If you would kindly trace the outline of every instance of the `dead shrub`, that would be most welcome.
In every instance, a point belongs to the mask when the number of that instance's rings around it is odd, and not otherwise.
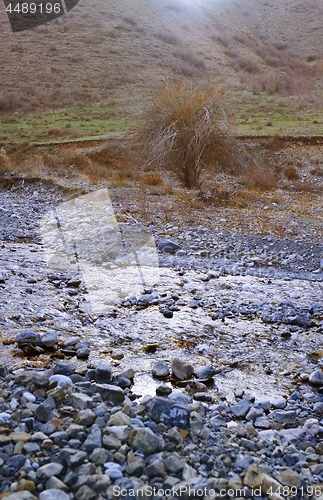
[[[55,126],[51,126],[47,128],[46,135],[52,137],[56,137],[61,135],[65,132],[59,127]]]
[[[180,42],[180,40],[176,35],[169,32],[159,31],[155,36],[162,41],[170,45],[178,45]]]
[[[299,175],[295,166],[291,165],[290,165],[285,169],[284,173],[285,177],[289,180],[297,180],[299,177]]]
[[[278,177],[275,171],[271,170],[267,165],[261,164],[254,164],[249,170],[241,179],[241,183],[247,185],[248,187],[262,191],[271,191],[277,188],[278,182]]]
[[[233,113],[225,104],[223,94],[217,93],[213,87],[198,87],[183,81],[165,83],[154,95],[150,109],[146,113],[144,125],[139,141],[147,158],[146,165],[154,165],[171,168],[178,174],[186,187],[190,189],[199,187],[201,172],[207,168],[229,172],[242,172],[250,162],[250,158],[237,143],[232,132],[230,122],[233,118]]]
[[[0,112],[13,112],[22,107],[23,104],[25,99],[24,98],[23,94],[16,92],[7,92],[3,91],[1,92],[0,93]]]
[[[172,54],[176,57],[179,58],[186,63],[187,63],[194,68],[199,70],[202,71],[206,69],[206,66],[204,60],[200,58],[193,53],[188,51],[185,52],[181,51],[177,51]]]
[[[322,165],[319,165],[317,166],[313,169],[312,169],[310,173],[314,176],[321,177],[323,177],[323,170]]]
[[[235,62],[235,65],[239,68],[249,73],[253,74],[260,73],[262,70],[259,64],[255,61],[250,58],[238,56]]]
[[[142,184],[153,186],[159,186],[163,184],[163,180],[160,174],[161,173],[157,173],[149,172],[145,174],[142,179]]]
[[[224,46],[226,48],[228,48],[231,43],[231,38],[225,35],[219,34],[215,34],[217,35],[212,35],[211,38],[214,42],[217,42]]]

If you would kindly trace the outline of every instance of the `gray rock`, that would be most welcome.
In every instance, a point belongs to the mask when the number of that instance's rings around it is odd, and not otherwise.
[[[105,472],[112,480],[119,479],[123,477],[122,469],[120,465],[120,464],[113,462],[108,462],[104,464]]]
[[[135,459],[131,462],[128,465],[126,469],[127,475],[128,473],[130,477],[131,476],[141,475],[146,465],[144,460],[140,457],[135,457]]]
[[[52,411],[55,407],[56,406],[55,401],[53,398],[47,398],[46,400],[39,404],[36,410],[35,415],[36,413],[36,418],[41,422],[48,422],[53,416],[54,415]]]
[[[0,378],[4,378],[8,375],[9,371],[8,373],[8,368],[4,365],[0,365]]]
[[[270,423],[268,419],[264,417],[257,417],[254,423],[254,427],[262,429],[268,429],[271,427]]]
[[[130,379],[123,377],[118,377],[114,380],[114,384],[118,386],[123,389],[128,388],[131,386],[131,382]]]
[[[276,409],[284,409],[286,406],[286,401],[284,397],[279,397],[281,398],[274,399],[272,402],[272,406]]]
[[[171,254],[175,254],[181,247],[177,244],[171,241],[163,241],[158,244],[158,249],[162,252]]]
[[[170,454],[164,461],[165,467],[167,471],[167,472],[176,474],[182,470],[184,466],[185,462],[185,461],[180,459],[174,455]]]
[[[205,380],[211,380],[214,376],[216,373],[216,372],[215,368],[211,365],[207,366],[205,366],[195,370],[195,375],[196,373],[197,378]]]
[[[323,374],[322,370],[318,369],[317,369],[309,375],[309,382],[312,386],[316,387],[320,387],[323,386]]]
[[[80,425],[85,425],[83,426],[88,427],[93,424],[93,423],[95,419],[95,415],[92,410],[89,409],[85,410],[80,410],[76,416],[76,423]]]
[[[248,420],[254,420],[259,417],[262,417],[264,414],[264,412],[263,408],[259,407],[255,405],[256,406],[252,406],[248,412],[245,417],[247,421]]]
[[[102,444],[102,435],[101,430],[98,426],[93,425],[91,432],[88,436],[84,443],[82,447],[88,452],[92,452],[93,450],[97,448],[101,448]]]
[[[71,403],[74,408],[82,410],[86,409],[90,407],[93,401],[93,399],[85,394],[81,393],[73,393],[69,395],[69,398]]]
[[[106,402],[110,402],[115,405],[120,405],[123,403],[124,399],[124,394],[123,390],[119,387],[113,386],[113,385],[93,383],[91,387],[91,391],[94,393],[98,392],[101,396],[102,400]]]
[[[109,450],[116,450],[120,448],[122,444],[122,441],[116,437],[112,435],[103,435],[103,445]]]
[[[133,369],[132,368],[128,368],[128,369],[122,371],[118,376],[124,378],[126,378],[132,381],[134,378],[135,373]]]
[[[167,397],[172,392],[172,388],[164,383],[156,388],[156,395],[158,396]]]
[[[277,422],[283,424],[294,424],[296,421],[296,412],[295,410],[283,411],[277,410],[273,410],[268,416],[268,417],[273,419]]]
[[[33,332],[22,332],[18,334],[17,334],[15,338],[16,342],[18,346],[31,345],[36,345],[39,343],[40,339],[40,335]]]
[[[28,491],[22,491],[14,493],[13,493],[6,497],[6,500],[38,500],[36,499],[38,498]]]
[[[158,397],[153,398],[151,402],[149,402],[149,417],[157,423],[162,423],[169,427],[176,427],[184,429],[188,429],[190,424],[190,410],[189,406],[169,400],[170,399],[157,396]]]
[[[111,416],[107,423],[107,426],[127,426],[131,425],[131,418],[123,412],[122,411],[118,411]]]
[[[5,465],[3,466],[1,471],[4,476],[12,476],[16,474],[19,470],[19,469],[23,467],[26,461],[26,457],[23,455],[18,454],[20,455],[15,455],[9,458],[9,459]]]
[[[58,337],[56,333],[54,332],[46,332],[41,338],[41,342],[42,346],[49,348],[49,347],[53,347],[58,341]]]
[[[295,444],[300,443],[307,441],[315,443],[315,438],[313,434],[307,429],[303,427],[299,427],[295,428],[283,429],[279,431],[279,434],[283,443],[291,443]]]
[[[50,384],[53,384],[55,381],[57,385],[64,388],[71,387],[73,386],[73,383],[70,377],[67,376],[62,374],[57,374],[50,376],[49,379]]]
[[[219,427],[226,427],[227,425],[227,423],[224,418],[220,415],[217,415],[213,417],[209,420],[209,422],[211,426],[216,428]]]
[[[70,363],[57,363],[54,368],[54,374],[59,374],[63,375],[68,376],[72,375],[75,371],[76,370],[76,366],[74,364]]]
[[[248,455],[238,455],[237,457],[234,465],[235,469],[240,469],[244,470],[249,469],[249,468],[255,461],[253,457]]]
[[[164,463],[162,459],[158,458],[152,462],[145,468],[144,472],[148,477],[152,478],[157,476],[158,477],[162,477],[164,476],[166,471]]]
[[[102,363],[95,368],[95,381],[100,384],[107,384],[111,381],[112,375],[112,370],[110,365],[106,363]]]
[[[54,476],[51,476],[46,483],[46,490],[57,490],[68,491],[69,489],[61,480]]]
[[[87,453],[82,451],[78,451],[74,449],[70,448],[62,448],[60,452],[60,457],[68,466],[69,467],[74,467],[80,465],[84,462],[87,457]]]
[[[153,367],[152,372],[153,376],[157,378],[167,378],[170,374],[170,370],[168,366],[165,363],[161,362],[157,362]]]
[[[286,469],[281,471],[274,474],[275,479],[279,481],[282,485],[286,486],[299,488],[302,486],[303,482],[300,476],[294,471],[290,469]]]
[[[63,465],[54,462],[45,465],[38,468],[36,473],[37,477],[38,478],[42,480],[46,480],[53,476],[59,476],[63,469]]]
[[[161,447],[161,442],[160,438],[153,433],[150,428],[136,428],[131,431],[129,438],[129,444],[136,450],[142,451],[144,454],[149,455],[158,451]]]
[[[46,490],[41,492],[39,496],[39,500],[70,500],[70,498],[68,494],[60,489],[48,489]]]
[[[24,452],[30,455],[32,455],[40,451],[40,446],[36,443],[32,442],[28,442],[24,444],[23,449]]]
[[[105,474],[94,474],[87,477],[87,486],[88,486],[97,493],[99,494],[103,494],[107,492],[108,487],[111,485],[111,481],[109,476]]]
[[[95,491],[93,489],[86,485],[82,485],[77,491],[75,495],[75,499],[78,500],[95,500],[97,499],[97,495]]]
[[[190,379],[193,374],[194,370],[193,366],[188,364],[177,358],[175,358],[172,362],[172,372],[173,376],[180,380],[186,380]]]
[[[242,418],[246,416],[251,407],[251,406],[248,400],[247,399],[243,399],[236,404],[230,407],[230,409],[234,415],[238,418]]]
[[[261,397],[255,400],[255,406],[262,408],[265,410],[270,410],[272,405],[271,401],[266,397]]]
[[[95,448],[92,452],[92,453],[90,457],[90,461],[97,465],[102,465],[106,462],[107,462],[109,457],[109,453],[106,449],[102,448]]]
[[[212,395],[205,392],[197,392],[193,394],[193,396],[194,400],[204,402],[210,402],[212,399]]]

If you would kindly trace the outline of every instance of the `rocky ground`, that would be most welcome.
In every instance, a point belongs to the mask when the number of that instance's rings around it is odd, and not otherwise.
[[[115,304],[107,302],[106,310],[96,310],[87,274],[83,272],[81,258],[58,274],[46,261],[40,222],[43,216],[66,199],[66,192],[42,183],[24,185],[19,181],[0,192],[0,294],[0,330],[2,341],[0,357],[0,454],[1,496],[12,499],[80,499],[130,497],[280,498],[323,498],[323,421],[321,343],[323,313],[322,290],[322,247],[311,226],[296,238],[249,233],[239,226],[233,234],[227,222],[227,214],[215,221],[208,217],[194,224],[184,217],[166,223],[154,217],[144,223],[156,241],[159,265],[156,271],[156,282],[143,283],[141,294],[119,298]],[[138,221],[127,212],[128,216],[119,221],[122,235]],[[112,270],[110,249],[109,267],[100,262],[99,275]],[[116,268],[122,255],[114,255]]]

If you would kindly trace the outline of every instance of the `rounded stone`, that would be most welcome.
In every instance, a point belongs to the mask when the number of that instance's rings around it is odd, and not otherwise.
[[[181,247],[177,244],[171,241],[163,241],[158,244],[158,249],[162,252],[164,253],[175,254]]]
[[[317,369],[309,375],[309,382],[312,386],[316,387],[320,387],[323,386],[323,374],[322,370],[318,369]]]
[[[54,369],[54,374],[58,374],[66,376],[70,376],[71,375],[75,372],[76,368],[76,367],[74,364],[70,363],[57,363]]]
[[[153,367],[152,372],[153,376],[157,378],[167,378],[170,374],[170,370],[168,366],[165,363],[161,362],[157,362]]]
[[[41,338],[41,342],[42,346],[47,347],[53,347],[58,341],[58,337],[56,333],[54,332],[46,332]]]
[[[172,363],[172,372],[173,376],[180,380],[186,380],[190,379],[193,374],[194,370],[193,366],[188,364],[177,358],[175,358]]]
[[[70,498],[68,494],[61,490],[57,489],[48,489],[46,490],[41,492],[39,496],[39,500],[70,500]]]
[[[22,332],[18,334],[17,334],[15,339],[18,345],[18,346],[25,345],[36,345],[39,343],[40,339],[40,335],[33,332]]]
[[[107,384],[111,381],[112,375],[112,370],[110,365],[106,363],[102,363],[95,368],[95,379],[97,383],[102,384]]]
[[[108,462],[104,464],[105,470],[105,474],[106,474],[113,480],[118,479],[123,477],[122,469],[120,465],[114,462]]]
[[[205,366],[200,368],[196,370],[195,371],[196,376],[200,379],[207,380],[211,380],[214,376],[216,373],[216,371],[214,367],[210,365],[209,366]]]
[[[50,377],[49,380],[50,383],[57,382],[57,385],[61,387],[66,387],[74,385],[70,377],[60,374],[55,374]]]

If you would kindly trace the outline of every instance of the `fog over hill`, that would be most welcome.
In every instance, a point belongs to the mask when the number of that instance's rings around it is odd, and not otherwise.
[[[263,74],[267,71],[288,74],[293,81],[296,77],[292,73],[301,60],[305,62],[300,76],[308,75],[322,52],[322,29],[323,5],[317,0],[300,1],[262,0],[225,1],[217,0],[101,0],[93,1],[81,0],[77,6],[65,16],[29,31],[12,33],[6,15],[4,4],[0,5],[0,32],[1,54],[0,91],[6,96],[14,94],[19,105],[27,108],[84,104],[91,102],[110,101],[134,109],[163,79],[183,77],[195,81],[218,83],[230,89],[238,89],[254,85],[254,76]]]

